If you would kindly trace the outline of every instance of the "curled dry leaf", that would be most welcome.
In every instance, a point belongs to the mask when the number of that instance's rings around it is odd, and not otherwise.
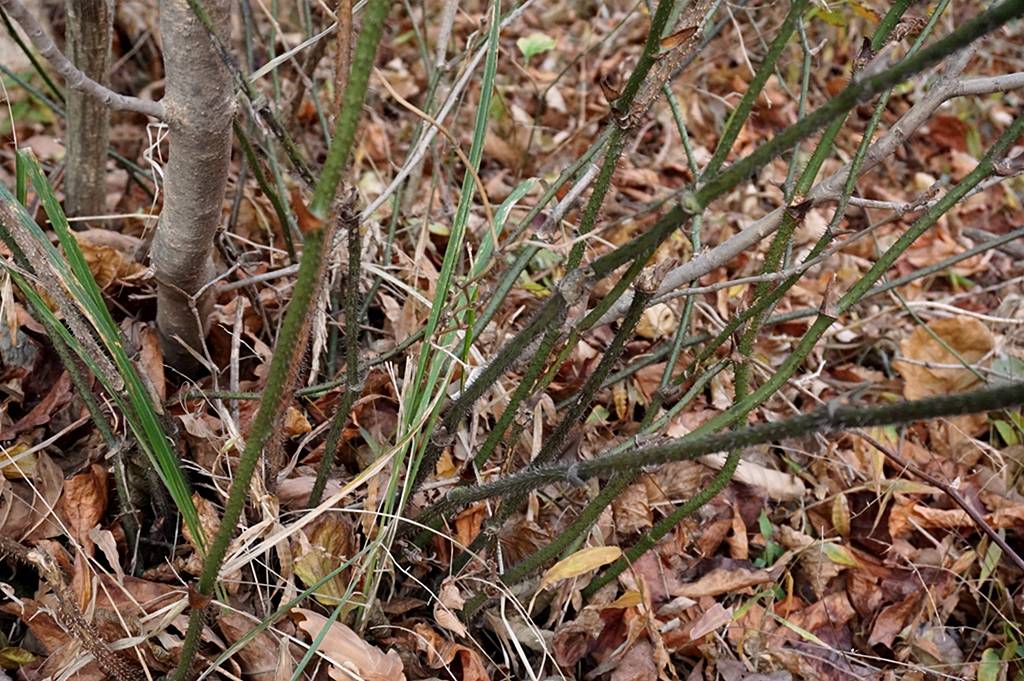
[[[798,551],[797,556],[803,578],[807,579],[814,593],[819,597],[823,596],[829,583],[848,566],[831,560],[824,549],[824,544],[810,536],[782,524],[778,529],[778,535],[782,545],[788,549]]]
[[[991,353],[995,344],[992,333],[982,322],[972,317],[960,316],[932,321],[927,328],[917,327],[910,336],[900,342],[901,355],[915,362],[897,361],[895,366],[905,380],[904,395],[907,399],[917,399],[965,391],[976,385],[980,381],[975,373],[960,365],[960,358],[973,366]],[[938,337],[960,357],[951,354],[934,336]],[[955,365],[955,368],[941,368],[935,365]]]
[[[95,232],[107,230],[89,230],[87,237],[79,233],[74,233],[90,271],[101,289],[106,289],[116,282],[121,282],[141,278],[146,272],[145,266],[134,260],[134,255],[130,252],[117,247],[110,241],[95,237]]]
[[[652,645],[645,639],[637,642],[628,649],[613,672],[610,677],[611,681],[655,681],[659,678],[659,674]]]
[[[206,538],[214,537],[220,525],[220,518],[219,514],[210,501],[193,492],[192,499],[198,513],[201,527]],[[201,553],[196,541],[188,527],[189,526],[183,526],[183,533],[186,539],[197,553]]]
[[[60,526],[52,516],[50,509],[56,508],[63,488],[64,480],[63,472],[45,452],[38,452],[32,475],[32,482],[30,486],[27,481],[0,479],[0,535],[18,540],[37,540],[57,536],[62,532]]]
[[[287,668],[279,670],[279,664],[283,660],[291,660],[290,656],[279,656],[280,644],[272,635],[265,631],[258,634],[241,648],[236,654],[242,672],[246,678],[255,681],[276,681],[279,671],[290,677],[292,670]],[[228,643],[232,645],[249,633],[253,627],[253,621],[238,613],[226,611],[218,618],[218,627]]]
[[[766,570],[738,567],[734,568],[715,568],[696,581],[688,584],[683,584],[672,590],[671,596],[684,596],[695,599],[705,596],[714,596],[737,591],[773,581],[770,575]]]
[[[653,516],[648,498],[648,494],[646,486],[642,481],[629,486],[626,490],[615,499],[612,506],[615,520],[615,528],[620,535],[630,535],[650,527],[653,523]]]
[[[299,536],[299,546],[294,553],[298,556],[294,564],[294,571],[307,586],[315,584],[344,563],[352,553],[351,527],[345,520],[335,516],[327,516],[317,523],[307,533]],[[343,570],[317,589],[314,596],[318,601],[326,605],[337,605],[345,596],[348,584],[348,570]]]
[[[669,306],[663,303],[658,303],[645,310],[636,327],[636,332],[640,337],[655,340],[666,336],[674,332],[676,327],[676,321],[674,312]]]
[[[26,414],[16,422],[5,429],[0,435],[0,440],[8,440],[25,431],[47,424],[58,410],[71,400],[71,380],[67,372],[63,372],[44,397]]]
[[[68,479],[64,485],[64,491],[61,501],[61,507],[74,539],[84,545],[91,547],[90,531],[97,526],[105,513],[108,501],[107,470],[98,464],[92,464],[89,469]]]
[[[354,678],[360,678],[366,681],[405,681],[406,678],[402,661],[397,652],[391,649],[385,654],[378,648],[366,642],[348,626],[338,622],[331,622],[321,642],[320,652],[326,656],[332,664],[328,672],[331,678],[337,681],[350,681]],[[304,619],[296,624],[312,638],[316,638],[328,624],[328,619],[310,610],[298,608],[294,611]]]
[[[880,644],[891,647],[896,638],[905,627],[917,609],[924,591],[915,591],[901,601],[885,607],[879,614],[875,621],[867,643],[872,646]]]
[[[788,501],[801,498],[805,493],[806,489],[802,480],[794,475],[771,469],[751,461],[741,459],[733,476],[733,480],[761,489],[771,499],[782,501]],[[719,471],[724,464],[727,456],[721,452],[700,457],[700,462]]]
[[[542,590],[560,581],[578,576],[608,564],[618,559],[622,552],[620,548],[615,546],[593,547],[582,549],[560,561],[547,570],[541,580],[538,590]]]
[[[304,413],[294,407],[289,407],[286,412],[283,422],[283,427],[285,434],[289,437],[295,437],[312,431],[312,426]]]
[[[438,600],[434,606],[434,615],[436,623],[443,628],[461,637],[467,636],[468,632],[466,626],[453,611],[462,611],[465,601],[457,587],[450,578],[445,580],[438,594]]]
[[[444,638],[430,627],[422,623],[416,623],[415,628],[416,648],[427,655],[427,664],[434,669],[448,669],[458,656],[462,672],[462,681],[489,681],[490,677],[478,653],[469,647],[451,642]]]
[[[24,442],[18,442],[0,453],[0,473],[4,478],[16,480],[28,478],[34,473],[37,457],[36,452],[31,449],[30,445]]]
[[[163,357],[157,332],[152,326],[145,324],[139,329],[140,353],[138,362],[154,392],[159,405],[166,401],[166,383],[164,369]]]

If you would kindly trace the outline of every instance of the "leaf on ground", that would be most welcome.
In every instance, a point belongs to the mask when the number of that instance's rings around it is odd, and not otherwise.
[[[0,452],[0,471],[4,478],[15,480],[30,478],[34,472],[37,459],[37,454],[31,447],[27,442],[18,442]]]
[[[336,621],[331,623],[320,644],[320,651],[329,657],[332,663],[328,671],[331,678],[337,681],[350,681],[354,678],[361,678],[367,681],[406,681],[402,660],[395,650],[390,650],[385,654],[377,647],[366,642],[354,631],[342,623]],[[296,624],[313,639],[317,638],[328,624],[327,618],[310,610],[298,608],[294,611],[304,618]]]
[[[615,499],[612,506],[615,522],[615,528],[620,535],[631,535],[650,527],[653,523],[653,515],[648,499],[646,486],[642,481],[631,485]]]
[[[157,332],[152,326],[145,324],[139,330],[140,351],[138,363],[142,369],[142,373],[147,377],[159,404],[165,403],[167,394],[163,357]]]
[[[193,492],[192,499],[199,516],[200,525],[202,528],[204,536],[208,539],[215,536],[220,524],[220,515],[212,503],[204,497]],[[201,553],[195,538],[187,526],[183,526],[183,533],[186,539],[197,553]]]
[[[960,365],[960,360],[931,335],[939,337],[965,362],[974,365],[990,354],[994,347],[994,338],[990,330],[979,320],[964,315],[932,321],[927,328],[917,327],[910,336],[900,342],[900,350],[904,357],[915,362],[898,361],[893,363],[904,379],[904,396],[908,399],[918,399],[966,391],[981,381],[974,373]],[[957,365],[953,368],[941,368],[934,365]],[[925,366],[916,362],[927,363],[932,366]]]
[[[633,644],[625,653],[610,677],[610,681],[656,681],[659,677],[653,647],[647,640],[641,640]]]
[[[286,663],[282,669],[278,667],[282,659],[290,662],[292,657],[279,655],[280,644],[269,632],[263,631],[247,642],[236,654],[240,668],[245,678],[255,681],[274,681],[279,678],[279,673],[288,679],[292,673],[291,665]],[[226,611],[217,619],[218,627],[229,645],[233,645],[250,632],[254,625],[252,620],[238,613]]]
[[[108,500],[108,477],[106,469],[97,464],[92,464],[89,469],[66,480],[61,501],[61,507],[74,539],[89,548],[91,553],[92,541],[89,534],[98,524],[106,511]]]
[[[880,644],[891,647],[896,638],[906,626],[917,608],[921,599],[922,591],[912,593],[901,601],[887,606],[880,612],[873,625],[868,642],[871,646]]]
[[[63,489],[64,481],[63,472],[46,453],[41,451],[37,455],[36,463],[31,476],[32,481],[31,485],[26,481],[0,479],[0,535],[18,540],[34,540],[50,538],[62,534],[62,528],[53,516],[52,509],[56,508]]]
[[[689,598],[697,599],[706,596],[715,596],[738,591],[754,586],[771,582],[772,578],[766,570],[746,568],[742,567],[726,568],[715,568],[696,581],[681,585],[671,591],[671,596],[685,596]]]
[[[128,281],[139,278],[147,272],[146,267],[134,259],[134,253],[118,248],[110,241],[94,235],[98,230],[89,230],[89,234],[74,233],[80,249],[92,274],[101,290],[108,289],[113,283]]]
[[[55,412],[69,402],[72,396],[70,376],[64,371],[60,377],[53,385],[42,400],[35,405],[30,411],[13,424],[0,433],[0,440],[10,440],[20,433],[49,423]]]
[[[769,468],[751,461],[741,459],[733,476],[733,480],[758,488],[764,492],[769,498],[781,501],[789,501],[803,497],[806,491],[803,481],[794,475]],[[700,456],[700,462],[718,471],[725,464],[726,454],[719,453]]]
[[[335,516],[327,516],[308,530],[308,534],[300,534],[298,547],[295,552],[299,557],[295,560],[294,571],[307,586],[311,586],[342,565],[350,556],[352,551],[351,528],[347,522]],[[315,591],[315,598],[321,603],[332,606],[338,604],[345,596],[348,585],[348,570],[342,570]]]
[[[560,561],[547,570],[541,580],[538,590],[542,590],[560,581],[578,576],[608,564],[618,559],[622,552],[621,548],[614,546],[606,546],[604,547],[591,547],[580,550]]]
[[[429,626],[418,622],[415,626],[415,646],[421,652],[426,654],[428,666],[434,669],[449,669],[457,657],[462,672],[461,681],[489,681],[490,677],[480,656],[475,650],[466,646],[448,641]]]
[[[450,578],[446,579],[438,593],[438,599],[434,606],[434,618],[436,623],[443,628],[461,637],[467,636],[468,632],[466,626],[453,611],[461,611],[465,603],[464,597]]]

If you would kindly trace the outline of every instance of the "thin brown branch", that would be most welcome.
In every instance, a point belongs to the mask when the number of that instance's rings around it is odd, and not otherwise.
[[[146,677],[138,666],[129,662],[125,656],[112,650],[97,628],[83,615],[74,595],[64,582],[56,562],[52,556],[40,549],[26,547],[17,541],[0,536],[0,557],[7,557],[17,562],[33,567],[52,590],[57,599],[56,616],[58,621],[71,635],[81,648],[91,654],[101,670],[117,681],[140,681]]]
[[[863,439],[882,453],[895,466],[910,473],[930,485],[940,490],[962,509],[982,532],[991,539],[1018,568],[1024,571],[1024,558],[1007,543],[984,518],[959,492],[948,483],[925,472],[903,458],[894,451],[865,432],[853,429],[852,434]]]
[[[19,0],[0,0],[0,7],[16,22],[21,26],[32,43],[43,57],[47,59],[64,80],[68,87],[96,98],[112,109],[136,112],[162,120],[166,120],[166,113],[162,103],[135,97],[120,95],[90,78],[67,59],[36,19]]]

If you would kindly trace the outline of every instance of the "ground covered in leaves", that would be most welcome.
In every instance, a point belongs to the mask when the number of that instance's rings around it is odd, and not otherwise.
[[[556,537],[599,490],[598,482],[545,486],[499,530],[498,550],[455,569],[453,546],[469,546],[495,508],[481,501],[446,519],[442,534],[417,546],[409,536],[383,542],[369,562],[364,551],[390,529],[379,521],[394,473],[390,459],[423,343],[407,341],[426,323],[465,170],[450,142],[469,148],[479,87],[471,81],[438,140],[396,200],[384,201],[363,224],[364,383],[342,435],[341,457],[326,488],[332,506],[311,512],[306,505],[328,427],[343,390],[337,340],[341,317],[329,301],[315,316],[316,339],[277,444],[278,476],[254,484],[243,530],[231,548],[201,649],[219,678],[290,679],[313,641],[322,635],[303,678],[426,679],[578,678],[644,681],[658,679],[1011,679],[1020,676],[1022,573],[942,489],[886,459],[883,450],[958,491],[1011,546],[1024,546],[1024,423],[1019,410],[833,436],[816,435],[748,450],[732,483],[612,583],[586,599],[580,594],[595,570],[709,481],[725,455],[646,470],[600,518],[572,558],[511,589],[499,589],[499,573]],[[129,543],[114,494],[110,457],[45,334],[5,276],[1,289],[0,534],[49,556],[57,578],[48,580],[37,564],[0,564],[0,666],[22,679],[106,677],[81,632],[65,615],[70,599],[100,635],[130,648],[132,664],[157,676],[172,668],[184,629],[188,589],[202,567],[190,535],[178,528],[178,516],[136,471],[144,532],[138,546]],[[76,235],[134,358],[161,404],[205,527],[215,529],[239,448],[252,420],[295,272],[275,213],[236,151],[218,250],[221,273],[207,353],[216,375],[195,380],[165,368],[153,323],[156,297],[145,254],[162,198],[153,185],[165,159],[161,129],[132,114],[114,114],[112,146],[138,170],[109,162],[107,217],[84,221]],[[750,419],[773,422],[835,400],[874,403],[941,395],[1024,374],[1024,246],[1016,240],[867,298],[830,330],[795,377]],[[517,223],[559,172],[586,151],[609,115],[608,97],[641,50],[650,21],[643,3],[535,2],[504,29],[480,177],[488,202],[473,206],[468,249],[482,242],[491,213],[516,191],[509,224]],[[858,184],[858,199],[840,223],[842,246],[808,271],[778,304],[755,345],[753,383],[761,383],[790,355],[831,286],[844,292],[920,214],[926,201],[965,176],[1024,105],[1020,92],[951,100]],[[668,299],[646,310],[613,375],[570,438],[567,457],[591,458],[637,433],[665,375],[682,375],[705,340],[749,303],[767,241],[704,276],[695,295]],[[351,178],[364,208],[384,193],[411,151],[417,118],[399,98],[421,107],[429,86],[421,40],[432,44],[441,2],[395,6],[373,77]],[[510,372],[475,409],[404,512],[411,517],[461,480],[491,479],[532,459],[563,408],[598,364],[617,327],[612,321],[580,338],[485,469],[468,466],[519,379]],[[708,162],[723,124],[787,9],[786,4],[726,3],[716,35],[672,82],[697,166]],[[586,238],[588,259],[650,228],[664,200],[693,179],[671,106],[662,98],[629,141],[595,232]],[[469,372],[512,335],[559,281],[580,215],[575,207],[551,230],[531,229],[501,244],[478,282],[483,301],[525,240],[542,246],[470,354]],[[968,196],[913,245],[888,273],[889,280],[915,273],[1023,224],[1022,180],[1012,176]],[[812,63],[805,110],[813,110],[847,83],[861,42],[886,9],[852,2],[811,11],[803,28]],[[297,75],[303,52],[257,83],[277,103],[313,165],[321,160],[334,79],[329,57],[312,74],[318,100]],[[14,186],[13,143],[31,148],[60,188],[63,122],[46,104],[5,75],[11,116],[1,121],[0,182]],[[140,94],[161,89],[156,2],[118,2],[113,89]],[[714,204],[702,224],[701,243],[714,246],[780,205],[790,167],[788,154]],[[801,49],[790,46],[732,150],[737,159],[799,117]],[[290,3],[251,3],[256,67],[303,41],[308,31]],[[661,434],[681,437],[733,404],[733,371],[718,371]],[[965,72],[978,76],[1023,70],[1024,27],[1011,25],[977,50]],[[458,7],[449,57],[458,76],[467,40],[486,27],[487,6],[472,1]],[[828,177],[853,155],[873,107],[854,109],[821,176]],[[791,243],[798,262],[831,220],[832,205],[811,207]],[[880,136],[924,95],[926,78],[896,89],[882,118]],[[690,234],[678,233],[657,250],[654,262],[682,263],[694,255]],[[690,335],[674,368],[664,360],[688,299]],[[975,12],[972,4],[956,4],[939,21],[939,36]],[[12,71],[40,89],[40,78],[5,45]],[[359,558],[298,603],[282,607],[354,556]],[[468,623],[459,613],[478,592],[492,597]],[[60,12],[44,4],[39,9],[60,31]],[[318,28],[331,22],[317,4],[310,19]],[[591,305],[610,291],[605,280],[589,293]],[[135,446],[113,413],[125,452]],[[731,358],[729,342],[710,360]]]

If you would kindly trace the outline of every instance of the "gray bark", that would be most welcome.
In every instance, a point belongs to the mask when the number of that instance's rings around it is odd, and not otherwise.
[[[104,102],[82,91],[69,89],[67,93],[67,119],[65,200],[65,210],[70,216],[99,215],[105,211],[105,186],[106,152],[109,137],[110,109]],[[114,11],[113,0],[66,0],[65,50],[69,60],[88,77],[103,86],[107,86],[111,57],[111,41]]]
[[[195,362],[186,345],[200,356],[212,305],[211,290],[203,290],[214,276],[213,243],[221,215],[231,151],[231,129],[233,93],[230,74],[201,23],[193,15],[186,0],[162,0],[160,17],[167,93],[162,101],[170,131],[170,159],[165,171],[164,204],[152,248],[152,260],[158,285],[157,322],[166,363],[187,370]],[[230,24],[230,0],[205,0],[204,6],[217,30],[226,33]]]

